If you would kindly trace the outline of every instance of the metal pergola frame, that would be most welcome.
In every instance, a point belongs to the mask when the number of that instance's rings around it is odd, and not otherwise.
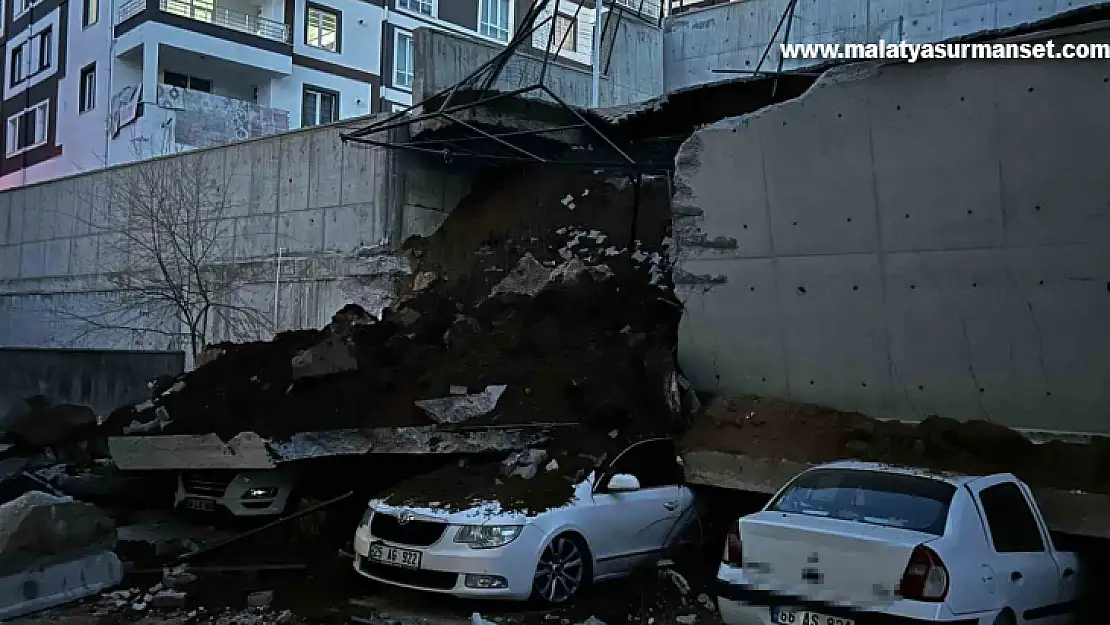
[[[405,150],[412,152],[442,156],[448,163],[456,156],[477,159],[491,164],[534,163],[639,171],[638,163],[582,111],[568,103],[545,84],[548,67],[572,33],[568,28],[556,46],[554,21],[563,0],[534,0],[521,25],[505,48],[454,85],[362,128],[340,135],[343,142],[357,145]],[[460,117],[468,111],[499,102],[511,100],[537,92],[548,97],[554,104],[529,99],[530,103],[553,107],[564,113],[569,122],[536,129],[520,130],[484,127]],[[521,140],[535,139],[572,131],[584,132],[612,154],[610,160],[582,160],[539,154],[528,145],[522,145]],[[547,24],[551,24],[547,36],[547,44],[541,58],[526,56],[541,63],[537,83],[508,91],[496,91],[494,87],[513,55],[521,53],[521,47],[529,45],[535,32]],[[392,131],[431,121],[444,123],[443,128],[426,132],[429,138],[394,139]],[[576,24],[583,5],[577,4],[572,23]],[[444,136],[446,128],[458,132],[462,136]],[[548,16],[540,18],[550,7],[554,7]],[[576,151],[568,147],[559,151],[569,153]],[[594,143],[588,140],[589,151],[593,152]],[[629,9],[614,3],[622,11]]]

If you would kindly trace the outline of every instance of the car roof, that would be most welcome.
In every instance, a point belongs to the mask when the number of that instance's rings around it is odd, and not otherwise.
[[[853,460],[841,460],[813,466],[810,470],[819,469],[844,469],[849,470],[872,471],[929,478],[948,483],[958,487],[981,478],[984,476],[971,475],[912,467],[899,466],[876,462],[869,462]]]

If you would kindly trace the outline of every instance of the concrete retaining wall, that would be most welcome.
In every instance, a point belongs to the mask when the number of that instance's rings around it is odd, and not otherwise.
[[[175,375],[182,372],[184,367],[184,354],[180,352],[139,352],[0,348],[0,418],[9,413],[11,404],[32,395],[43,394],[53,402],[87,405],[100,415],[106,415],[119,406],[139,401],[149,396],[150,392],[145,383],[150,379],[163,374]]]
[[[984,61],[849,67],[825,77],[800,99],[701,129],[679,151],[675,202],[681,258],[677,267],[687,305],[681,327],[680,360],[697,387],[731,393],[752,393],[818,403],[879,416],[914,420],[933,413],[961,419],[988,418],[1012,427],[1110,434],[1110,238],[1110,184],[1103,153],[1110,140],[1110,94],[1105,61]],[[1107,40],[1103,31],[1086,40]]]
[[[793,43],[864,43],[905,41],[915,43],[940,42],[979,33],[1036,23],[1073,10],[1105,4],[1102,0],[839,0],[833,2],[798,0],[789,39]],[[738,74],[714,74],[713,69],[755,70],[790,0],[747,0],[688,12],[667,19],[665,26],[664,77],[667,92],[719,81],[737,79]],[[775,71],[779,61],[779,45],[785,34],[783,26],[762,69]],[[798,69],[824,61],[814,60],[792,60],[784,63],[784,69]]]
[[[640,19],[625,17],[615,21],[605,39],[603,57],[608,58],[608,74],[601,78],[599,100],[602,107],[621,105],[644,101],[661,95],[663,88],[662,60],[663,50],[662,32],[659,28]],[[414,35],[415,71],[413,93],[415,103],[457,83],[505,48],[449,32],[418,28]],[[551,61],[543,83],[570,105],[590,107],[592,94],[592,70],[560,61]],[[507,64],[494,88],[507,91],[539,84],[543,52],[521,49]]]
[[[408,235],[431,233],[470,187],[467,178],[397,166],[394,152],[343,145],[338,135],[360,120],[348,120],[342,125],[318,127],[175,156],[170,159],[199,159],[221,173],[229,195],[226,221],[215,260],[246,266],[252,278],[236,295],[271,321],[255,333],[266,338],[273,330],[323,326],[343,304],[354,301],[375,312],[392,300],[397,280],[408,267],[391,253]],[[96,230],[89,221],[102,210],[105,194],[96,192],[132,174],[132,169],[158,165],[142,162],[0,193],[0,346],[105,348],[109,349],[176,350],[188,347],[163,332],[170,320],[149,318],[140,327],[91,329],[82,321],[106,306],[115,287],[103,275],[118,265],[118,234]],[[211,340],[231,338],[218,327],[212,327]],[[277,317],[274,324],[275,288]]]

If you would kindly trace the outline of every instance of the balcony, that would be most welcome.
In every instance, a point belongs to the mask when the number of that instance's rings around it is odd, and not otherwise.
[[[157,98],[158,109],[167,117],[173,117],[173,142],[180,147],[200,148],[259,137],[289,130],[289,111],[260,105],[252,102],[159,83]]]
[[[285,23],[262,17],[249,11],[258,9],[247,4],[236,6],[228,4],[202,0],[158,0],[158,8],[162,12],[214,25],[247,34],[286,44],[291,43],[291,27]],[[120,7],[116,21],[117,25],[143,12],[148,7],[148,0],[126,0]]]

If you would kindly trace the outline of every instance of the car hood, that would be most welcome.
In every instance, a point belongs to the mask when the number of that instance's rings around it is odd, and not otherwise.
[[[498,501],[475,502],[472,507],[459,510],[438,506],[433,502],[426,504],[418,504],[396,505],[385,499],[372,499],[368,506],[376,513],[385,513],[399,515],[404,512],[412,514],[415,519],[436,520],[456,525],[501,525],[524,524],[535,516],[523,511],[504,510]]]
[[[588,496],[593,477],[591,472],[576,484],[564,473],[557,471],[541,471],[529,477],[502,474],[500,462],[489,462],[467,466],[450,465],[428,473],[406,479],[387,490],[370,502],[370,507],[379,512],[399,513],[406,510],[418,517],[441,520],[452,523],[473,524],[519,523],[550,510],[572,506],[582,497],[583,489]]]

